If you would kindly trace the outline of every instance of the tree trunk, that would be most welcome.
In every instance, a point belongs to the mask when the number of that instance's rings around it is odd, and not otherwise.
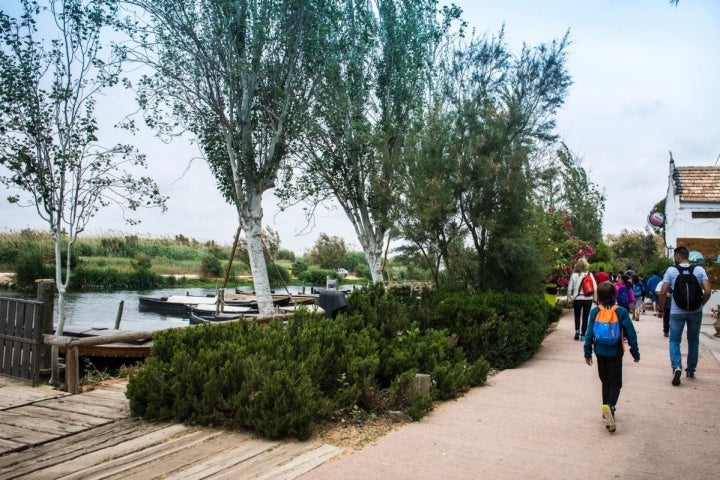
[[[364,235],[360,235],[360,242],[368,262],[371,276],[373,283],[384,283],[383,267],[382,260],[382,243],[377,241],[372,234],[365,233]]]
[[[253,201],[251,199],[247,210],[249,214],[241,215],[241,226],[245,233],[251,272],[260,315],[270,315],[274,313],[274,307],[261,236],[262,230],[262,209],[260,201]]]

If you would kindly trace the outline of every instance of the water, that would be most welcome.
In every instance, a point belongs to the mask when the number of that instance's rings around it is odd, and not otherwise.
[[[164,329],[189,325],[188,317],[139,310],[138,296],[160,297],[172,295],[182,295],[186,294],[200,296],[214,293],[214,289],[188,288],[180,288],[136,291],[94,292],[71,292],[66,295],[66,317],[65,330],[70,331],[94,329],[114,329],[115,322],[120,302],[124,302],[123,311],[120,324],[120,330],[142,331]],[[23,295],[11,290],[0,290],[0,297],[18,297],[35,299],[34,295]],[[287,288],[291,294],[303,293],[303,287],[291,286]],[[58,317],[57,296],[54,310],[55,326],[57,326]],[[277,288],[276,293],[285,293],[285,288]],[[305,287],[305,292],[310,293],[310,287]],[[348,286],[348,290],[354,287]]]

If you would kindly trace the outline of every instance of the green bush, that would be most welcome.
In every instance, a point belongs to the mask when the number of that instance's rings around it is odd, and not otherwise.
[[[291,436],[301,439],[309,438],[314,423],[336,411],[401,409],[416,420],[432,409],[432,401],[450,399],[474,386],[484,384],[491,367],[506,368],[519,364],[537,350],[549,322],[557,312],[538,295],[465,294],[435,291],[421,293],[408,288],[384,289],[380,284],[354,290],[348,299],[349,307],[334,320],[301,310],[288,322],[275,321],[264,327],[248,321],[161,331],[154,337],[153,354],[130,380],[127,391],[132,414],[153,419],[251,429],[269,438]],[[405,387],[416,372],[429,373],[432,383],[429,397],[412,396]]]
[[[337,276],[333,270],[325,269],[320,269],[315,267],[311,267],[301,273],[299,277],[305,285],[326,286],[326,281],[328,276],[334,278]]]
[[[212,254],[207,254],[201,259],[200,269],[200,273],[201,277],[206,278],[215,278],[223,276],[223,271],[222,266],[220,261],[217,257]]]
[[[46,278],[54,276],[52,267],[46,266],[42,256],[38,251],[33,249],[21,254],[16,260],[14,265],[16,280],[19,286],[24,287],[29,287],[33,286],[36,279]]]

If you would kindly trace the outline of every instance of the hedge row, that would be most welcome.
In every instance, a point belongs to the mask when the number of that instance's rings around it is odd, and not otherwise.
[[[373,412],[400,408],[417,420],[431,409],[430,399],[408,396],[407,386],[417,372],[430,374],[432,381],[431,400],[448,399],[485,382],[491,366],[505,368],[522,362],[539,347],[548,324],[557,314],[542,298],[517,296],[507,302],[492,294],[470,296],[432,292],[418,296],[416,292],[371,287],[353,292],[347,311],[333,320],[301,311],[289,322],[275,322],[263,327],[251,322],[236,322],[162,331],[155,336],[153,354],[130,380],[127,391],[132,414],[149,419],[172,420],[189,423],[251,429],[269,438],[293,436],[302,440],[310,436],[314,424],[338,410],[360,408]]]

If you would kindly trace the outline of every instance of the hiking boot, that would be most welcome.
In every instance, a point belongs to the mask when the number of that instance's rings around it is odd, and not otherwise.
[[[602,414],[603,420],[605,424],[606,429],[610,432],[615,432],[616,428],[614,417],[612,410],[610,406],[605,403],[602,407]]]
[[[682,383],[680,379],[682,371],[680,368],[675,368],[672,381],[672,385],[677,386],[678,386]]]

